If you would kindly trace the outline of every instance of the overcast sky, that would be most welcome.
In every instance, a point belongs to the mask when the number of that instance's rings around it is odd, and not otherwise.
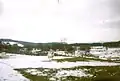
[[[33,42],[59,42],[61,38],[66,38],[68,43],[79,42],[90,42],[109,41],[120,40],[120,0],[60,0],[60,3],[58,4],[57,0],[0,0],[0,38],[8,38]]]

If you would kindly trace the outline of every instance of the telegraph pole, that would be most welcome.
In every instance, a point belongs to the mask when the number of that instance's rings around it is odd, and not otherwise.
[[[66,46],[65,48],[66,40],[68,39],[64,38],[62,40],[61,38],[61,43],[64,44],[64,49],[66,52]]]

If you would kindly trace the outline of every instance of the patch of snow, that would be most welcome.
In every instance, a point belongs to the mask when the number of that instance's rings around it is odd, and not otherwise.
[[[28,69],[26,70],[25,71],[25,72],[31,74],[32,75],[43,76],[47,76],[47,73],[45,74],[42,72],[36,69]]]
[[[66,71],[68,70],[61,70],[63,71],[59,71],[56,75],[58,77],[71,76],[81,77],[84,76],[89,76],[86,74],[81,70],[72,70]]]
[[[51,81],[56,81],[56,79],[52,77],[48,79]]]
[[[120,60],[120,53],[106,53],[108,54],[103,55],[105,54],[102,54],[98,57],[101,59],[105,59],[105,60],[109,59],[114,60]]]
[[[84,77],[88,76],[90,77],[93,75],[87,74],[82,70],[81,69],[77,70],[68,70],[56,69],[56,71],[55,71],[51,73],[49,72],[50,70],[50,69],[46,72],[45,70],[47,69],[44,69],[41,71],[37,69],[28,69],[24,71],[32,75],[41,76],[48,76],[49,78],[49,80],[55,80],[56,81],[56,78],[60,79],[61,78],[69,76],[81,77],[86,76]],[[50,76],[49,74],[50,73]],[[55,69],[54,69],[54,70],[55,70]]]
[[[5,44],[9,43],[11,45],[17,44],[18,46],[23,47],[24,47],[24,45],[17,42],[4,42]]]
[[[31,81],[27,79],[20,74],[18,72],[14,70],[9,66],[5,64],[0,63],[0,81]]]
[[[17,44],[18,46],[23,47],[25,46],[22,44]]]
[[[72,57],[68,57],[60,56],[56,56],[52,58],[55,59],[61,59],[70,58],[74,58]]]

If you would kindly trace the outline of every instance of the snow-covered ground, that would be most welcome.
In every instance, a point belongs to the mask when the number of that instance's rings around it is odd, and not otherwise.
[[[68,70],[70,71],[64,70],[60,70],[62,71],[57,71],[59,72],[55,75],[58,77],[71,76],[76,76],[77,77],[78,76],[80,77],[85,76],[89,76],[82,71],[84,70]]]
[[[46,56],[33,56],[27,55],[15,54],[11,54],[9,53],[6,55],[10,56],[9,59],[16,58],[16,59],[21,58],[25,58],[32,59],[30,58],[34,59],[38,59],[42,61],[48,60],[48,57]],[[73,58],[71,57],[58,56],[55,56],[54,59],[60,59],[69,58]]]
[[[85,73],[82,69],[76,70],[65,70],[57,69],[59,70],[55,69],[51,69],[53,70],[47,69],[41,69],[43,70],[37,69],[28,69],[23,71],[32,75],[41,76],[45,76],[49,77],[49,80],[52,81],[50,80],[55,81],[57,81],[56,79],[59,79],[64,77],[64,79],[68,76],[80,77],[84,77],[82,76],[86,77],[89,76],[87,77],[91,77],[93,75]],[[60,81],[62,80],[57,80]],[[52,73],[51,74],[51,72],[52,72]],[[49,74],[50,74],[50,75],[49,76]]]
[[[1,62],[8,64],[14,68],[16,69],[23,68],[69,68],[77,66],[111,66],[120,65],[120,63],[115,63],[101,62],[96,61],[88,62],[67,62],[59,63],[54,61],[50,62],[46,60],[42,61],[36,58],[37,59],[31,59],[31,60],[27,58],[25,59],[9,59],[1,60]]]
[[[99,57],[103,57],[107,58],[112,57],[120,57],[120,53],[111,53],[113,54],[110,53],[106,54],[105,55],[103,54],[99,55]]]
[[[70,71],[66,70],[59,70],[56,74],[55,76],[57,77],[70,76],[78,76],[82,77],[83,76],[88,76],[82,71],[84,70],[68,70]],[[47,71],[50,71],[46,69],[45,68],[46,71],[41,72],[40,70],[34,69],[27,69],[25,72],[29,73],[33,75],[42,76],[47,76]]]
[[[14,70],[9,66],[3,63],[0,63],[0,81],[31,81],[27,79],[21,75],[21,74]]]
[[[7,54],[9,57],[10,58],[0,59],[0,81],[31,81],[27,79],[26,78],[16,71],[13,69],[16,69],[15,65],[16,66],[23,67],[27,64],[28,67],[30,62],[31,62],[30,66],[31,64],[32,66],[30,67],[34,66],[32,64],[34,64],[35,61],[41,62],[44,61],[48,61],[48,58],[45,56],[30,56],[26,55],[14,54]],[[57,56],[56,59],[58,58]],[[62,58],[64,57],[59,57]],[[26,68],[28,68],[27,66]]]
[[[77,66],[111,66],[120,65],[120,63],[115,63],[103,62],[93,61],[87,62],[83,61],[79,62],[63,62],[49,61],[48,57],[46,56],[30,56],[26,55],[12,54],[6,54],[9,55],[9,58],[5,59],[0,59],[0,81],[4,81],[5,78],[6,80],[7,81],[30,81],[28,80],[22,76],[22,75],[12,69],[30,68],[56,68],[54,69],[58,68],[56,69],[65,68],[71,68]],[[61,74],[61,73],[65,74],[64,73],[68,75],[69,77],[69,75],[73,75],[75,73],[79,75],[83,75],[81,74],[86,75],[81,71],[69,71],[69,72],[64,70],[59,72],[55,75],[59,76],[57,75],[61,76],[65,76]],[[69,58],[73,58],[71,57],[55,56],[54,59],[60,59]],[[74,76],[76,76],[75,74]],[[26,80],[23,80],[24,79]]]
[[[0,63],[1,62],[8,64],[16,69],[19,68],[42,68],[40,67],[45,68],[69,68],[77,66],[109,66],[120,65],[120,63],[115,63],[103,62],[93,61],[87,62],[83,61],[77,62],[61,62],[63,63],[54,61],[49,61],[48,57],[46,56],[34,56],[20,55],[16,55],[14,56],[10,56],[10,58],[6,59],[0,59]],[[60,56],[60,58],[58,55],[57,57],[53,57],[58,59],[65,58],[72,58],[70,57],[64,57]]]

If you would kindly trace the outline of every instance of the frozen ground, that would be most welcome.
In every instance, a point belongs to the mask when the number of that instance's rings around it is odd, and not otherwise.
[[[77,66],[109,66],[120,65],[120,63],[113,63],[105,62],[93,61],[87,62],[83,61],[77,62],[64,62],[60,63],[62,62],[50,61],[48,60],[47,56],[34,56],[20,55],[13,55],[15,56],[10,56],[10,58],[6,59],[0,59],[0,63],[1,62],[5,63],[11,66],[16,69],[23,68],[69,68]],[[71,58],[69,57],[63,57],[61,56],[59,57],[58,56],[53,58],[57,59],[56,58],[58,59],[59,58],[59,59],[64,58]]]
[[[82,62],[84,61],[78,62],[64,62],[60,63],[62,62],[50,61],[48,60],[47,56],[34,56],[22,55],[10,54],[6,54],[10,56],[9,58],[5,59],[0,59],[0,81],[4,81],[6,78],[6,81],[30,81],[22,76],[22,75],[12,69],[32,68],[53,68],[57,69],[64,68],[71,68],[77,66],[111,66],[120,65],[120,63],[116,63],[102,62],[95,61],[87,62]],[[69,70],[71,71],[61,70],[63,71],[59,71],[56,75],[57,76],[68,76],[72,75],[77,76],[77,75],[81,76],[85,76],[86,75],[83,71],[79,71],[75,70],[76,71]],[[68,58],[72,58],[71,57],[67,57],[57,56],[55,57],[53,58],[55,59]],[[65,74],[67,75],[64,75]]]
[[[16,71],[14,70],[9,66],[5,64],[1,63],[0,64],[0,81],[30,81],[24,77]]]

